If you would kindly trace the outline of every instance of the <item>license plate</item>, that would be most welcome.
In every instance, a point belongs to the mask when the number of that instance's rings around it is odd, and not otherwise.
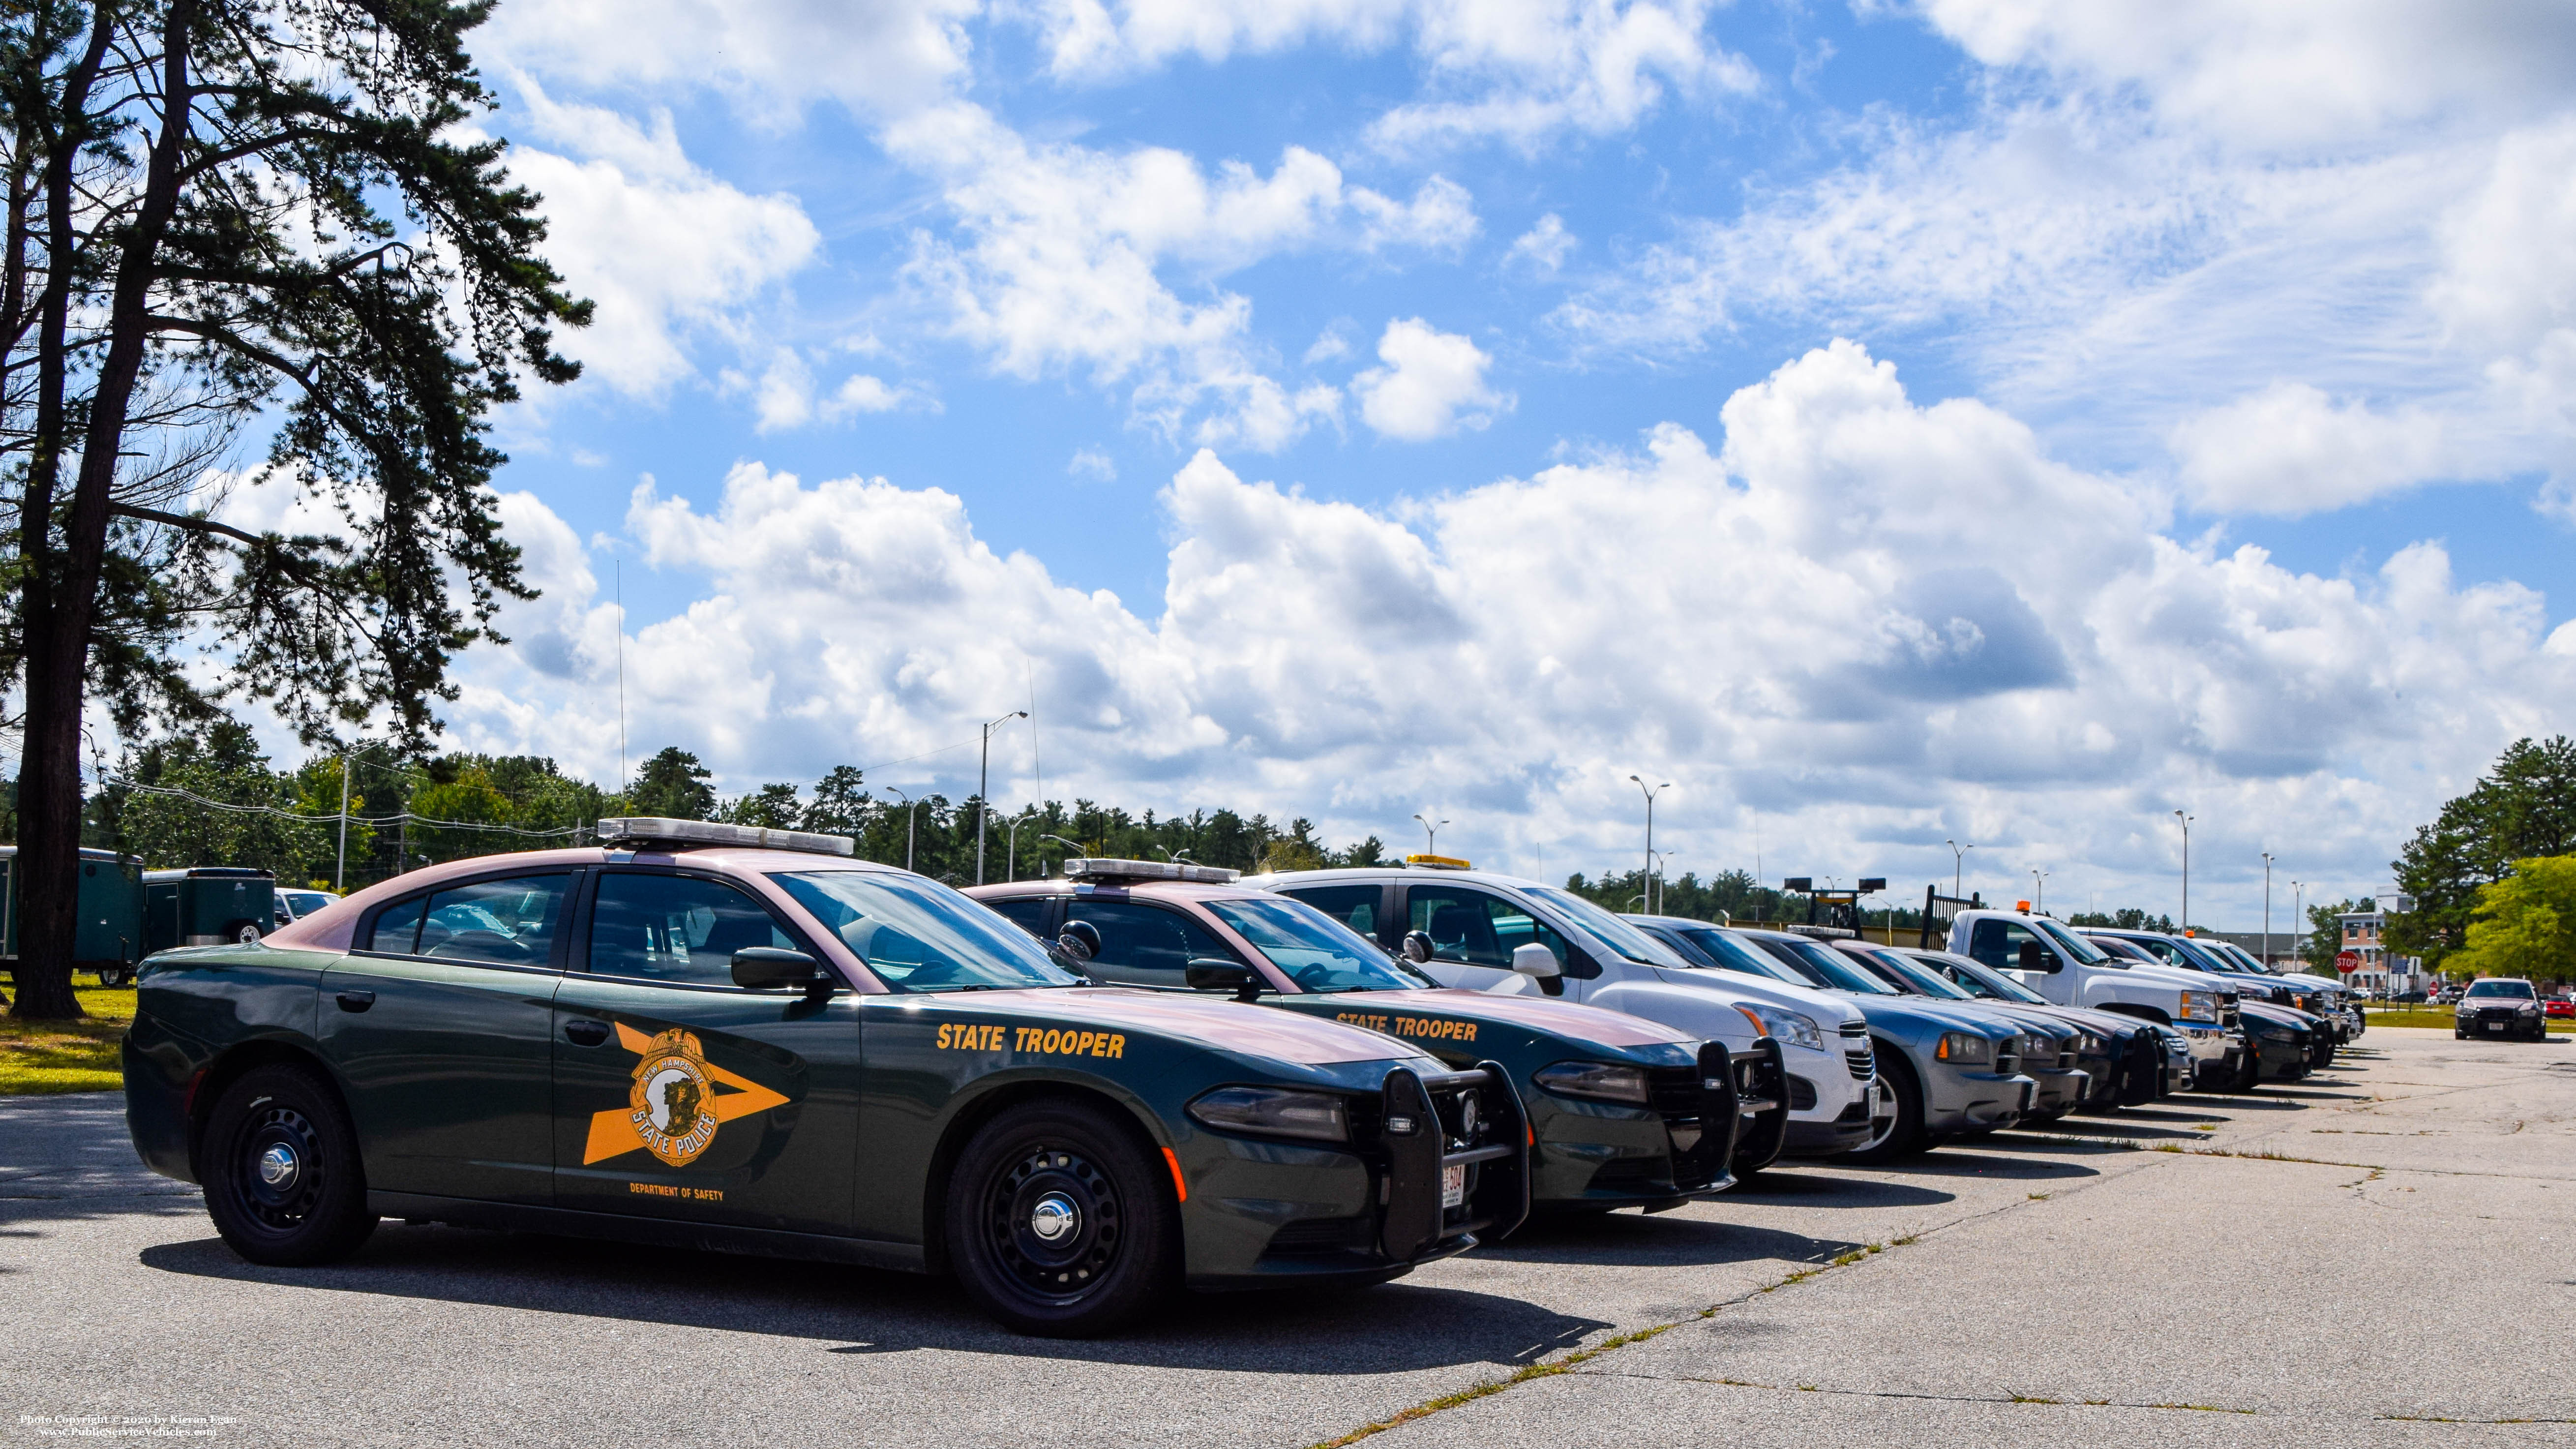
[[[1444,1209],[1458,1207],[1464,1204],[1467,1168],[1464,1164],[1444,1166],[1442,1173],[1442,1205]]]
[[[2505,1029],[2505,1024],[2500,1022],[2491,1022],[2486,1024],[2486,1030],[2500,1032]]]

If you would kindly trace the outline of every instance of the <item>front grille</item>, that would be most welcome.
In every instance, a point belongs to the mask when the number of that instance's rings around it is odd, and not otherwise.
[[[1681,1191],[1699,1191],[1714,1181],[1732,1144],[1734,1123],[1725,1118],[1731,1097],[1729,1077],[1719,1077],[1720,1086],[1713,1090],[1706,1087],[1701,1066],[1648,1068],[1650,1102],[1664,1120],[1672,1146],[1672,1182]]]
[[[1816,1086],[1811,1080],[1792,1074],[1788,1079],[1789,1102],[1792,1111],[1813,1110],[1818,1104],[1818,1094]]]
[[[1865,1082],[1872,1080],[1875,1075],[1874,1052],[1870,1043],[1865,1023],[1843,1023],[1839,1030],[1849,1071],[1853,1079]]]
[[[1314,1257],[1369,1249],[1374,1235],[1369,1218],[1349,1217],[1303,1219],[1290,1222],[1274,1234],[1265,1252],[1268,1257]]]

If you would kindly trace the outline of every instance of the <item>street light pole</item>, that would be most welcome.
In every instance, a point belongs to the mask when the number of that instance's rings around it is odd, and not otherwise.
[[[2045,915],[2044,882],[2050,872],[2037,868],[2032,868],[2031,872],[2034,878],[2034,913]]]
[[[2303,907],[2303,882],[2293,880],[2294,897],[2293,948],[2294,963],[2304,972],[2304,947],[2306,943],[2305,919]]]
[[[2265,873],[2263,935],[2263,960],[2266,970],[2270,969],[2269,952],[2271,929],[2271,869],[2275,858],[2270,852],[2263,852],[2262,857]]]
[[[1963,898],[1963,860],[1965,850],[1974,848],[1973,844],[1963,847],[1953,840],[1944,841],[1954,852],[1954,899]]]
[[[1030,817],[1035,811],[1033,804],[1012,821],[1009,831],[1009,840],[1006,869],[1008,880],[1016,881],[1016,832]]]
[[[907,805],[907,843],[905,867],[908,872],[914,869],[914,837],[913,828],[915,803],[902,788],[889,785],[884,788],[902,798]]]
[[[982,725],[982,762],[979,768],[976,874],[976,884],[984,884],[986,824],[989,813],[989,744],[992,731],[1012,720],[1028,717],[1026,710],[1012,712]]]
[[[2195,818],[2176,808],[2172,813],[2181,823],[2183,839],[2182,862],[2182,918],[2178,927],[2187,936],[2191,929],[2188,907],[2189,862],[2189,826]]]
[[[1451,822],[1445,819],[1435,822],[1428,820],[1422,813],[1416,813],[1413,817],[1416,821],[1423,824],[1426,830],[1426,855],[1436,855],[1436,829]]]
[[[1054,834],[1042,832],[1039,838],[1043,841],[1052,841],[1065,847],[1077,857],[1088,856],[1088,849],[1079,843]]]
[[[1670,782],[1663,782],[1649,789],[1639,775],[1632,774],[1628,778],[1639,785],[1645,798],[1646,812],[1646,872],[1643,882],[1647,895],[1648,914],[1654,913],[1653,885],[1655,857],[1653,842],[1653,814],[1655,799],[1662,789],[1670,788]]]

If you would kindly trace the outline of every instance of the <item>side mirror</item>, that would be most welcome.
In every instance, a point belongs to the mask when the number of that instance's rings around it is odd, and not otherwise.
[[[2026,941],[2020,945],[2015,969],[2039,973],[2056,973],[2061,967],[2056,955],[2036,942]]]
[[[1253,969],[1232,961],[1212,958],[1200,958],[1189,961],[1185,968],[1185,982],[1192,991],[1234,991],[1238,1000],[1251,1001],[1266,985]]]
[[[1418,964],[1432,959],[1434,954],[1434,944],[1427,932],[1416,930],[1407,933],[1402,939],[1401,953],[1405,959]]]
[[[819,963],[804,952],[776,947],[751,947],[738,950],[731,957],[731,976],[736,985],[745,989],[812,988],[827,982]]]
[[[1543,981],[1561,977],[1562,969],[1553,952],[1546,945],[1536,942],[1528,942],[1516,947],[1511,955],[1511,969],[1516,973]]]
[[[1103,948],[1102,938],[1097,928],[1091,922],[1077,920],[1066,923],[1057,939],[1057,944],[1076,960],[1086,962],[1096,959]]]

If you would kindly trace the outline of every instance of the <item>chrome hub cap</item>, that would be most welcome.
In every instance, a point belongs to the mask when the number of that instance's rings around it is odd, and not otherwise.
[[[284,1190],[290,1187],[300,1170],[300,1162],[294,1149],[286,1143],[280,1142],[268,1146],[258,1159],[256,1169],[263,1183],[271,1189]]]
[[[1078,1208],[1063,1193],[1049,1193],[1039,1200],[1031,1210],[1030,1231],[1042,1242],[1056,1244],[1079,1231],[1081,1216]]]

